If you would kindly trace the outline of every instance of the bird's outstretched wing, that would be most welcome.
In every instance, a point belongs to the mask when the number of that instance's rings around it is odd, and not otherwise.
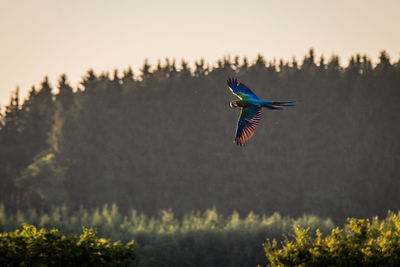
[[[261,118],[261,108],[257,107],[246,107],[241,109],[241,113],[238,122],[237,130],[236,131],[235,142],[237,145],[244,146],[246,142],[255,132],[256,128],[258,125]]]
[[[238,83],[237,79],[235,78],[228,78],[227,81],[227,83],[229,87],[233,94],[234,94],[241,99],[259,99],[247,86],[242,83]]]

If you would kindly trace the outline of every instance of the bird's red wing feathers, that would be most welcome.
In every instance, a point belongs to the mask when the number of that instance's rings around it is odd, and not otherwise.
[[[255,107],[245,107],[247,108],[242,108],[238,123],[235,139],[235,142],[237,145],[244,146],[246,142],[250,137],[254,135],[255,132],[261,118],[261,108]]]

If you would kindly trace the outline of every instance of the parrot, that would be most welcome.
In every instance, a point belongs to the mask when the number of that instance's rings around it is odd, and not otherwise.
[[[260,121],[262,108],[274,110],[280,110],[284,107],[295,106],[297,101],[272,101],[262,100],[257,97],[247,86],[242,83],[239,83],[236,78],[227,78],[227,83],[229,88],[233,94],[237,96],[239,100],[230,101],[230,107],[235,108],[240,107],[241,109],[240,115],[238,121],[234,142],[239,146],[244,146],[249,138],[253,136]]]

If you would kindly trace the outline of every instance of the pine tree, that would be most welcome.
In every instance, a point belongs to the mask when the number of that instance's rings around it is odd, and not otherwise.
[[[181,63],[179,74],[181,78],[185,80],[191,77],[191,71],[189,66],[187,62],[183,59],[182,58]]]
[[[67,81],[67,77],[65,74],[61,75],[59,80],[58,83],[58,94],[56,94],[56,102],[59,102],[61,105],[62,112],[66,112],[72,107],[73,103],[73,89]]]
[[[121,80],[125,88],[131,88],[133,86],[134,80],[134,74],[131,67],[129,66],[127,70],[123,72],[123,76]]]
[[[52,91],[47,77],[41,82],[41,86],[37,92],[33,89],[28,99],[24,103],[22,107],[22,112],[24,119],[23,139],[25,143],[26,150],[29,158],[32,160],[34,156],[45,150],[49,149],[49,134],[51,131],[54,123],[55,107]]]
[[[148,61],[147,57],[144,61],[142,68],[140,69],[141,73],[139,77],[142,81],[144,83],[148,82],[147,81],[151,76],[152,75],[151,70],[151,66],[148,62]]]
[[[194,74],[196,77],[200,77],[204,76],[207,72],[207,69],[205,65],[204,59],[199,60],[201,61],[196,61],[195,63],[195,67]]]
[[[15,179],[26,164],[25,150],[21,142],[22,138],[22,129],[23,121],[19,97],[19,89],[18,87],[11,97],[10,104],[5,108],[5,112],[2,119],[2,126],[0,132],[0,176],[2,181],[0,184],[0,190],[3,194],[0,194],[0,201],[4,203],[8,207],[15,208],[18,197],[15,185]]]

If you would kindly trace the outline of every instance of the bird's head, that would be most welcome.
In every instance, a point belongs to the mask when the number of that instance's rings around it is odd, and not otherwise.
[[[233,108],[234,108],[238,107],[237,103],[235,102],[237,101],[231,101],[230,103],[230,107]]]

